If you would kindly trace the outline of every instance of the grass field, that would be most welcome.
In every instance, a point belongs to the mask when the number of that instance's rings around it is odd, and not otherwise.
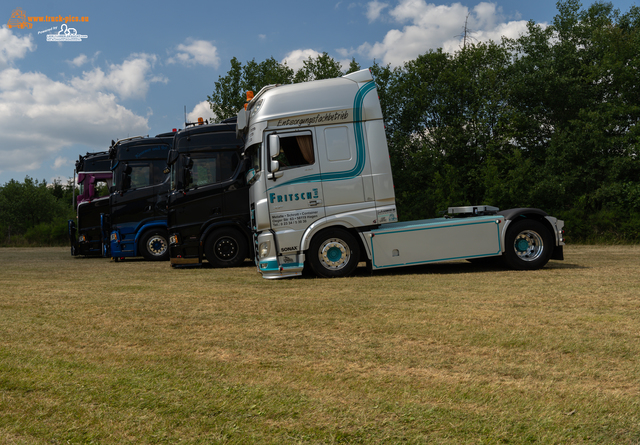
[[[529,272],[508,271],[460,262],[388,271],[371,276],[361,267],[354,278],[332,280],[310,278],[264,281],[252,265],[231,270],[203,269],[172,270],[167,263],[71,258],[67,248],[0,248],[0,444],[133,443],[409,443],[473,444],[570,443],[636,444],[640,442],[640,246],[568,246],[563,262],[552,261],[544,270]]]

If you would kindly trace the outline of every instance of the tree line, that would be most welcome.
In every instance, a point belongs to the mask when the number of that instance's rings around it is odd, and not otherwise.
[[[454,54],[433,49],[397,68],[375,64],[371,67],[378,89],[386,126],[400,220],[436,217],[449,206],[491,204],[503,209],[518,207],[538,207],[566,221],[570,241],[640,242],[640,169],[639,150],[640,124],[640,8],[634,6],[623,14],[610,3],[598,2],[585,9],[578,0],[558,1],[558,12],[549,26],[528,22],[528,33],[516,39],[484,43],[468,42]],[[272,58],[261,63],[231,61],[232,69],[218,80],[208,102],[219,118],[232,117],[243,104],[245,90],[259,91],[265,85],[342,76],[339,65],[325,53],[315,59],[309,59],[297,73]],[[353,60],[346,73],[360,69]]]
[[[397,204],[401,221],[437,217],[449,206],[488,204],[501,208],[536,207],[565,220],[570,242],[640,242],[640,84],[640,8],[633,6],[626,13],[615,9],[612,3],[598,2],[584,9],[578,0],[565,0],[557,2],[558,13],[547,27],[530,21],[527,35],[498,42],[474,43],[467,38],[463,47],[453,54],[433,49],[396,68],[375,63],[370,68],[376,82],[387,129],[386,134],[392,162]],[[36,239],[39,230],[43,239],[66,239],[66,220],[71,213],[71,187],[35,181],[27,177],[24,183],[12,181],[0,187],[0,242],[8,236]],[[325,53],[305,61],[302,68],[296,71],[272,57],[262,62],[231,60],[231,69],[218,79],[208,100],[219,121],[235,115],[244,103],[247,89],[256,92],[268,84],[286,84],[340,76],[361,69],[354,59],[344,72],[338,62]],[[16,201],[25,199],[24,210]]]
[[[71,180],[65,186],[59,181],[55,181],[51,184],[27,176],[23,182],[11,180],[0,187],[0,246],[12,246],[35,245],[45,246],[69,244],[67,226],[68,219],[76,219],[72,202],[74,191]]]

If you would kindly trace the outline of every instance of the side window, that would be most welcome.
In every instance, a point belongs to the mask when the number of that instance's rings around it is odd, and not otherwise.
[[[160,184],[167,180],[168,174],[165,174],[163,171],[166,166],[166,160],[150,160],[148,161],[140,161],[130,162],[131,171],[130,175],[131,181],[129,188],[134,189]]]
[[[192,188],[214,183],[216,182],[217,160],[215,156],[214,157],[202,158],[193,158],[193,165],[191,169],[191,180],[187,188]]]
[[[223,182],[230,179],[233,175],[238,167],[239,161],[238,155],[232,151],[221,151],[223,152],[212,153],[205,155],[192,155],[193,165],[191,169],[191,181],[186,188],[200,187],[205,185]]]
[[[155,160],[151,162],[153,171],[152,174],[152,178],[153,184],[159,184],[164,183],[168,179],[169,175],[168,173],[163,173],[167,165],[165,160]]]
[[[311,135],[294,135],[290,136],[286,135],[280,135],[280,154],[275,158],[279,163],[281,170],[298,167],[300,166],[311,165],[315,163],[315,159],[312,139]]]
[[[239,159],[238,155],[234,152],[231,151],[219,152],[219,159],[220,173],[219,177],[221,182],[231,179],[237,168],[239,163]]]
[[[109,195],[109,185],[110,181],[106,180],[98,180],[95,185],[96,197],[101,198]]]
[[[131,176],[131,183],[130,188],[134,189],[149,186],[151,183],[151,169],[149,164],[132,164],[130,178]]]

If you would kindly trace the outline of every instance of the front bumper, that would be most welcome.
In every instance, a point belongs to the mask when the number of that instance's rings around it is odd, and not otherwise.
[[[295,253],[284,255],[278,255],[274,237],[271,232],[263,232],[254,236],[256,240],[256,246],[255,259],[258,270],[265,279],[273,279],[293,277],[301,275],[304,267],[304,254],[300,253]]]

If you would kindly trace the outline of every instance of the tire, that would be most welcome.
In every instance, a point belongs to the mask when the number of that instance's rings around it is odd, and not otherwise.
[[[509,268],[517,270],[536,270],[545,266],[550,258],[554,248],[554,243],[552,235],[546,227],[539,221],[527,219],[523,219],[512,222],[508,228],[505,240],[505,252],[503,258],[505,265]]]
[[[248,245],[244,235],[238,230],[231,228],[222,228],[214,231],[207,238],[204,247],[205,256],[209,263],[216,267],[236,267],[242,264],[248,256]]]
[[[343,229],[335,228],[323,230],[314,237],[311,242],[307,257],[311,268],[318,276],[326,278],[343,277],[351,275],[357,267],[360,255],[360,247],[356,239],[347,231]]]
[[[145,233],[140,240],[139,247],[140,254],[148,261],[165,261],[169,259],[169,251],[168,234],[165,230],[159,229],[152,229]]]

